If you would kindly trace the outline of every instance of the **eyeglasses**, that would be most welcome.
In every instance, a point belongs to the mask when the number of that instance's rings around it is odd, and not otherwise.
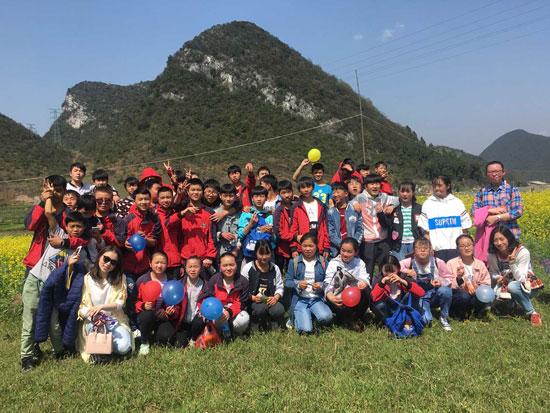
[[[427,251],[431,248],[430,247],[426,247],[418,246],[413,248],[415,249],[413,250],[422,251]]]
[[[96,198],[96,203],[99,204],[110,204],[112,201],[112,199],[110,198]]]
[[[102,258],[104,263],[106,264],[110,264],[115,267],[117,266],[119,262],[117,259],[113,259],[105,255]]]
[[[458,248],[461,249],[471,249],[475,246],[472,244],[468,244],[466,245],[459,245]]]
[[[497,175],[503,172],[503,170],[496,170],[494,171],[487,171],[486,173],[489,175]]]

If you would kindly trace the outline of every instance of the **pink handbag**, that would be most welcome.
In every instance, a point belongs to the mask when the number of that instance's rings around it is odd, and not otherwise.
[[[85,352],[88,354],[103,354],[103,355],[112,353],[113,335],[104,328],[104,332],[98,332],[98,328],[94,326],[93,330],[86,336]]]

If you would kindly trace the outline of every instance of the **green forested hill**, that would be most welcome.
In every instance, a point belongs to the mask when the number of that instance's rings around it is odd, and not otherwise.
[[[358,97],[347,84],[328,74],[294,50],[254,24],[246,22],[232,22],[209,29],[185,44],[173,56],[169,56],[165,70],[153,82],[124,87],[87,82],[80,83],[68,91],[63,114],[58,123],[65,144],[81,152],[90,163],[124,174],[130,170],[118,170],[121,165],[178,157],[187,157],[174,162],[176,167],[190,165],[207,175],[220,176],[230,163],[243,164],[250,160],[257,165],[266,164],[278,175],[288,176],[312,147],[320,148],[327,170],[333,171],[343,157],[350,156],[360,163],[361,157],[360,118],[356,118],[319,129],[238,149],[191,157],[195,154],[270,138],[359,114]],[[441,171],[471,182],[481,177],[477,159],[466,158],[457,152],[443,151],[430,147],[411,130],[387,119],[368,99],[363,99],[367,162],[388,161],[395,179],[405,176],[424,180]]]
[[[72,157],[70,152],[57,146],[35,134],[28,129],[3,114],[0,114],[0,181],[6,180],[21,179],[63,171],[67,169]]]
[[[520,172],[526,179],[543,180],[550,181],[550,137],[530,133],[522,129],[518,129],[507,133],[499,137],[479,155],[488,161],[497,159],[503,162],[507,170],[512,170]]]

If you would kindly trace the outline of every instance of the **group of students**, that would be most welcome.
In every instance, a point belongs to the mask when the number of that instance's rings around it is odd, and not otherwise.
[[[109,183],[107,171],[94,171],[94,186],[82,183],[87,171],[82,162],[70,165],[70,182],[58,174],[45,178],[40,203],[32,207],[25,218],[25,227],[35,233],[25,261],[26,277],[23,289],[23,321],[21,339],[22,371],[32,370],[43,356],[39,344],[50,338],[56,358],[63,358],[77,350],[86,361],[99,362],[103,358],[85,351],[86,336],[92,331],[105,330],[113,334],[113,354],[130,355],[139,337],[141,356],[149,354],[151,342],[185,347],[194,343],[210,322],[201,315],[201,303],[208,297],[217,297],[223,305],[223,314],[211,323],[228,338],[262,330],[293,328],[303,334],[334,324],[362,330],[365,312],[372,311],[380,323],[395,313],[399,302],[409,298],[428,326],[432,321],[432,308],[439,308],[441,328],[451,332],[449,317],[483,316],[488,306],[476,298],[476,289],[482,285],[493,286],[500,301],[509,309],[516,305],[528,315],[533,326],[543,324],[530,301],[543,285],[532,273],[529,251],[519,243],[519,227],[516,221],[524,210],[519,191],[504,181],[505,168],[498,160],[487,165],[488,186],[479,190],[471,212],[477,228],[476,241],[467,234],[473,223],[461,200],[453,196],[450,178],[444,174],[433,178],[433,194],[421,205],[416,203],[414,182],[407,180],[400,183],[395,197],[387,180],[387,164],[378,161],[372,174],[368,167],[344,158],[329,184],[324,182],[324,166],[318,162],[311,165],[312,176],[298,176],[310,161],[304,160],[293,175],[299,194],[290,180],[279,180],[264,166],[255,173],[253,164],[247,164],[244,184],[240,167],[232,165],[227,170],[229,182],[222,184],[213,179],[202,181],[194,171],[178,171],[164,164],[170,183],[166,184],[155,170],[146,167],[140,179],[130,177],[123,182],[128,195],[123,199]],[[178,304],[167,305],[161,296],[150,302],[145,287],[153,281],[163,286],[172,279],[181,282],[186,294]],[[357,306],[347,307],[341,297],[347,287],[357,287],[361,295]],[[145,239],[145,248],[135,251],[131,239],[136,233]]]

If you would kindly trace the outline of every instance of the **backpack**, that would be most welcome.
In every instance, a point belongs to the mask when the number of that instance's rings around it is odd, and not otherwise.
[[[411,306],[412,300],[412,296],[409,292],[408,299],[408,304],[405,305],[388,296],[388,298],[398,305],[398,308],[391,317],[388,317],[385,321],[385,325],[396,338],[407,338],[420,336],[425,326],[424,321],[420,312]],[[404,326],[408,320],[410,322],[410,326]]]
[[[244,241],[243,246],[243,254],[247,257],[256,258],[255,249],[256,243],[260,240],[264,239],[270,242],[271,238],[271,233],[261,232],[257,230],[267,224],[264,218],[260,215],[258,215],[258,220],[257,224],[247,235]]]
[[[322,266],[323,270],[326,271],[327,261],[324,256],[320,255],[318,256]],[[295,276],[297,274],[298,262],[297,257],[292,259],[294,272]]]

